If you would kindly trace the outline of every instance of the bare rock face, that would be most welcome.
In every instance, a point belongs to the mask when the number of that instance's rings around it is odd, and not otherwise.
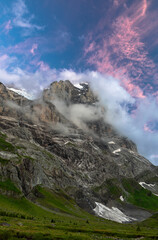
[[[44,90],[42,97],[36,101],[31,101],[9,90],[2,84],[0,84],[0,131],[8,136],[4,139],[3,135],[0,136],[2,142],[6,141],[14,147],[10,149],[4,149],[0,144],[0,157],[5,160],[0,163],[0,175],[4,178],[10,178],[20,188],[24,195],[30,196],[35,186],[40,184],[51,189],[59,188],[66,189],[67,193],[74,197],[78,203],[90,211],[95,206],[94,201],[98,201],[103,198],[104,194],[95,195],[93,189],[97,186],[101,186],[107,179],[134,178],[141,175],[144,171],[153,172],[157,172],[156,168],[146,159],[139,154],[135,145],[131,140],[119,135],[113,127],[105,122],[102,113],[102,108],[99,104],[98,100],[91,90],[88,84],[81,84],[80,88],[75,87],[68,79],[67,81],[53,82],[48,89]],[[74,107],[83,109],[82,114],[78,115],[77,119],[71,115],[78,112]],[[56,104],[56,100],[61,102],[63,109],[59,109]],[[84,124],[80,124],[82,120]]]
[[[67,81],[54,82],[51,84],[49,89],[44,90],[43,95],[44,102],[45,101],[53,102],[56,98],[63,101],[67,104],[72,103],[76,103],[91,104],[96,102],[97,101],[97,97],[95,96],[94,95],[88,85],[83,83],[79,86],[81,86],[81,88],[78,88],[73,85],[70,81],[66,80]]]
[[[0,115],[14,117],[18,118],[18,111],[20,108],[20,106],[23,106],[29,103],[29,100],[24,98],[23,96],[17,94],[12,91],[8,90],[1,82],[0,84]],[[14,105],[14,109],[13,107]]]

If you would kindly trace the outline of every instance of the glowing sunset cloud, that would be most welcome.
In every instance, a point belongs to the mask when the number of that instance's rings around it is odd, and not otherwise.
[[[152,133],[154,132],[149,128],[147,124],[145,124],[144,127],[144,131]]]
[[[7,34],[12,28],[13,28],[11,24],[11,20],[10,20],[6,23],[5,28]]]
[[[38,45],[37,44],[33,44],[31,50],[29,51],[33,54],[31,55],[35,55],[35,51],[38,47]]]
[[[147,14],[148,3],[147,0],[144,0],[137,3],[134,2],[129,8],[126,7],[122,13],[116,19],[112,20],[112,24],[108,35],[105,29],[106,19],[102,19],[95,31],[88,35],[85,43],[84,54],[85,54],[87,63],[95,66],[98,71],[114,76],[121,80],[127,90],[133,95],[139,98],[144,98],[143,88],[147,91],[150,90],[150,84],[148,85],[149,89],[145,88],[143,81],[146,79],[152,78],[156,82],[156,68],[155,64],[151,58],[150,60],[146,46],[142,39],[143,31],[141,28],[145,20],[146,22],[149,18]],[[114,1],[115,7],[119,6],[118,1]]]
[[[49,71],[50,69],[49,65],[45,63],[42,61],[41,61],[37,63],[37,66],[39,66],[41,71]]]
[[[131,96],[139,98],[146,98],[146,97],[143,92],[141,88],[139,86],[135,85],[134,84],[130,82],[130,80],[124,78],[122,81],[122,84],[125,88],[130,94]]]
[[[147,6],[147,0],[144,0],[142,10],[142,16],[144,16],[146,12],[148,4]]]

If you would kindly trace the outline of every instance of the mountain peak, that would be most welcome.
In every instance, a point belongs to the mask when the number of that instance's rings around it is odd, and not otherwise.
[[[87,83],[82,83],[73,85],[69,80],[65,80],[65,81],[60,80],[59,82],[56,81],[51,84],[49,88],[44,90],[43,95],[44,102],[45,101],[52,101],[56,98],[57,98],[62,101],[65,101],[68,105],[69,103],[84,104],[91,104],[96,102],[97,101],[97,97],[94,95],[89,86]]]

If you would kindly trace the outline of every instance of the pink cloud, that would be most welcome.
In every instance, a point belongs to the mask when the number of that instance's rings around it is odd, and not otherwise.
[[[35,51],[42,42],[44,41],[43,38],[39,37],[34,37],[36,38],[28,38],[24,41],[17,43],[16,45],[10,46],[9,47],[4,49],[3,51],[8,54],[17,54],[26,55],[24,56],[28,55],[29,56],[31,52],[33,56],[35,53]]]
[[[85,55],[90,52],[92,52],[95,48],[95,43],[93,42],[91,42],[89,46],[86,46],[88,47],[84,49],[85,53]]]
[[[153,133],[153,132],[146,123],[145,125],[144,123],[144,131],[148,132]]]
[[[122,81],[122,83],[125,88],[130,94],[132,97],[142,98],[146,98],[146,97],[143,92],[141,88],[140,87],[136,85],[131,82],[129,81],[131,80],[125,79]]]
[[[41,71],[46,72],[44,71],[49,71],[51,69],[49,65],[43,61],[41,59],[40,61],[38,57],[34,57],[36,58],[32,58],[34,59],[30,61],[30,64],[36,67],[37,69],[38,67]]]
[[[126,5],[125,1],[127,0],[113,0],[113,6],[116,8],[122,5],[126,6]]]
[[[113,4],[115,5],[113,6],[118,6],[119,5],[119,1],[118,0],[114,0]]]
[[[26,39],[28,40],[26,40],[23,42],[21,42],[13,46],[8,47],[6,50],[7,52],[13,54],[11,53],[20,54],[24,54],[28,55],[29,51],[30,53],[29,49],[31,48],[32,44],[32,40]]]
[[[144,16],[146,13],[148,5],[147,4],[147,0],[144,0],[143,3],[142,12],[141,16]]]
[[[0,62],[2,62],[8,59],[8,55],[4,54],[5,55],[0,56]]]
[[[13,28],[11,24],[11,20],[10,20],[5,24],[4,28],[6,33],[7,33]]]
[[[146,52],[143,51],[144,44],[140,41],[140,37],[138,32],[136,31],[138,30],[133,27],[132,23],[128,17],[122,17],[121,15],[113,25],[114,31],[112,36],[111,37],[110,36],[109,43],[113,50],[113,52],[120,56],[121,60],[125,58],[129,60],[136,61],[144,61],[146,58]]]
[[[11,63],[12,63],[17,59],[14,57],[12,57],[8,56],[10,55],[4,54],[0,56],[0,69],[7,69]]]
[[[46,71],[50,70],[50,68],[48,64],[43,62],[44,61],[39,61],[37,64],[37,66],[39,66],[41,71]]]
[[[32,55],[35,55],[35,50],[37,50],[38,46],[38,44],[33,44],[31,50],[30,48],[30,53],[32,53]]]
[[[151,155],[151,159],[158,159],[158,154],[153,154],[155,155]]]
[[[84,56],[86,56],[86,60],[89,65],[93,65],[100,72],[109,74],[121,80],[122,84],[129,92],[133,96],[140,98],[146,98],[143,90],[152,92],[151,85],[145,88],[145,83],[146,79],[158,78],[158,75],[156,78],[156,68],[155,64],[149,57],[146,45],[143,41],[143,37],[147,34],[145,29],[144,23],[150,22],[150,31],[154,31],[155,23],[152,25],[150,18],[150,14],[148,10],[149,2],[146,0],[142,0],[142,1],[135,2],[128,8],[123,5],[125,3],[121,1],[123,11],[115,20],[111,19],[112,21],[111,28],[107,34],[106,26],[106,19],[102,19],[99,23],[94,31],[88,34],[85,44],[84,51]],[[120,2],[114,1],[115,8],[120,6]],[[114,7],[111,11],[111,15],[113,16]],[[156,21],[158,25],[158,20],[156,20]]]

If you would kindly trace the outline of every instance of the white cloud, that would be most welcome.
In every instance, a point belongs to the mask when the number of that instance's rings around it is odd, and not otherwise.
[[[4,83],[5,85],[15,87],[21,89],[23,89],[30,94],[36,98],[40,94],[43,89],[47,87],[50,83],[56,79],[56,70],[51,70],[47,72],[45,71],[37,70],[37,71],[33,73],[26,71],[23,70],[19,68],[15,68],[14,71],[10,72],[4,69],[0,69],[0,82]]]
[[[11,57],[8,55],[6,54],[4,54],[0,56],[0,69],[6,69],[13,63],[18,59],[15,57]]]
[[[0,69],[0,82],[4,83],[5,84],[13,83],[16,84],[19,80],[19,76],[16,75],[18,74],[10,73],[12,74],[8,73],[5,69]]]
[[[86,122],[88,122],[91,120],[96,120],[100,119],[101,115],[101,109],[96,106],[88,106],[84,104],[71,104],[68,106],[66,105],[64,101],[61,100],[56,98],[53,102],[53,103],[61,114],[71,121],[80,128],[88,130],[88,128],[86,124]]]
[[[15,17],[13,21],[14,25],[18,27],[24,28],[25,30],[25,35],[29,35],[33,30],[40,30],[44,28],[42,27],[32,23],[33,18],[34,20],[34,15],[30,15],[30,14],[24,0],[17,0],[13,5],[13,13]]]

